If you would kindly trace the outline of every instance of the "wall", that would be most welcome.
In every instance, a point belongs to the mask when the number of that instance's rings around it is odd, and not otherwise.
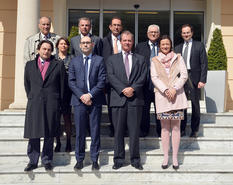
[[[228,76],[227,87],[227,96],[226,109],[229,110],[233,110],[233,51],[232,49],[233,43],[233,1],[231,0],[222,0],[221,8],[222,6],[221,15],[221,20],[223,39],[224,43],[228,59],[228,67],[227,72]]]

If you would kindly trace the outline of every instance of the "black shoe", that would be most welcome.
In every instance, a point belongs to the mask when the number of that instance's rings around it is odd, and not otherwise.
[[[131,164],[131,166],[132,166],[139,170],[143,170],[143,165],[142,167],[141,163],[134,163],[136,164]]]
[[[198,137],[198,133],[197,132],[193,132],[193,130],[190,135],[190,137],[197,138]]]
[[[186,132],[185,131],[181,131],[181,137],[182,137],[186,136]]]
[[[66,145],[65,152],[71,152],[72,148],[71,150],[72,146],[71,148],[71,143],[69,141]]]
[[[48,164],[44,164],[44,167],[46,171],[51,171],[53,168],[51,164],[52,163],[46,163]]]
[[[120,163],[115,162],[117,163],[114,163],[113,167],[112,165],[112,169],[116,170],[122,167],[124,165]]]
[[[37,168],[38,166],[39,165],[31,164],[30,163],[28,164],[27,165],[24,170],[26,172],[31,171]]]
[[[61,144],[59,141],[56,145],[54,152],[60,152]]]
[[[92,166],[92,170],[99,170],[100,168],[98,162],[93,162]]]
[[[167,169],[168,168],[168,164],[164,165],[161,165],[162,170],[163,169]]]
[[[174,170],[178,170],[179,169],[179,165],[175,166],[174,164],[173,167]]]
[[[81,161],[82,162],[77,162],[75,166],[74,167],[75,170],[81,170],[83,167],[83,162]]]

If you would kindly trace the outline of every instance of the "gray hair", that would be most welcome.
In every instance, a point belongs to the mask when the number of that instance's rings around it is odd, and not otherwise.
[[[49,21],[51,25],[51,23],[52,21],[50,17],[46,16],[41,16],[38,21],[38,24],[40,24],[40,20],[43,18],[47,18]]]
[[[155,27],[155,28],[159,29],[158,30],[160,34],[160,27],[158,25],[154,24],[150,25],[149,24],[147,32],[149,32],[150,29]]]

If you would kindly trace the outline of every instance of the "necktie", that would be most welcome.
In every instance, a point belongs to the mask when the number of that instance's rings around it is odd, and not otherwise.
[[[128,80],[129,78],[130,73],[129,68],[129,61],[128,57],[129,53],[126,53],[125,56],[125,69]]]
[[[85,57],[84,70],[85,71],[84,74],[84,80],[85,84],[84,82],[85,88],[85,90],[88,91],[88,86],[87,85],[88,81],[87,83],[88,77],[88,63],[89,57]]]
[[[156,56],[155,47],[155,46],[156,45],[152,44],[151,54],[150,59],[151,59]]]
[[[117,39],[118,38],[114,38],[113,49],[114,54],[117,54],[118,52]]]
[[[187,66],[187,60],[188,52],[188,48],[189,42],[187,42],[185,43],[185,47],[184,51],[183,56],[186,66]]]

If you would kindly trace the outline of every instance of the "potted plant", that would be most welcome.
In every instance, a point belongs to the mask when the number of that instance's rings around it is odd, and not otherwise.
[[[220,29],[216,28],[213,33],[213,37],[211,41],[209,50],[208,51],[208,70],[207,83],[205,88],[206,92],[206,104],[207,112],[211,112],[215,113],[220,112],[224,112],[225,110],[226,94],[226,82],[227,58],[225,48],[223,43],[222,34]]]

